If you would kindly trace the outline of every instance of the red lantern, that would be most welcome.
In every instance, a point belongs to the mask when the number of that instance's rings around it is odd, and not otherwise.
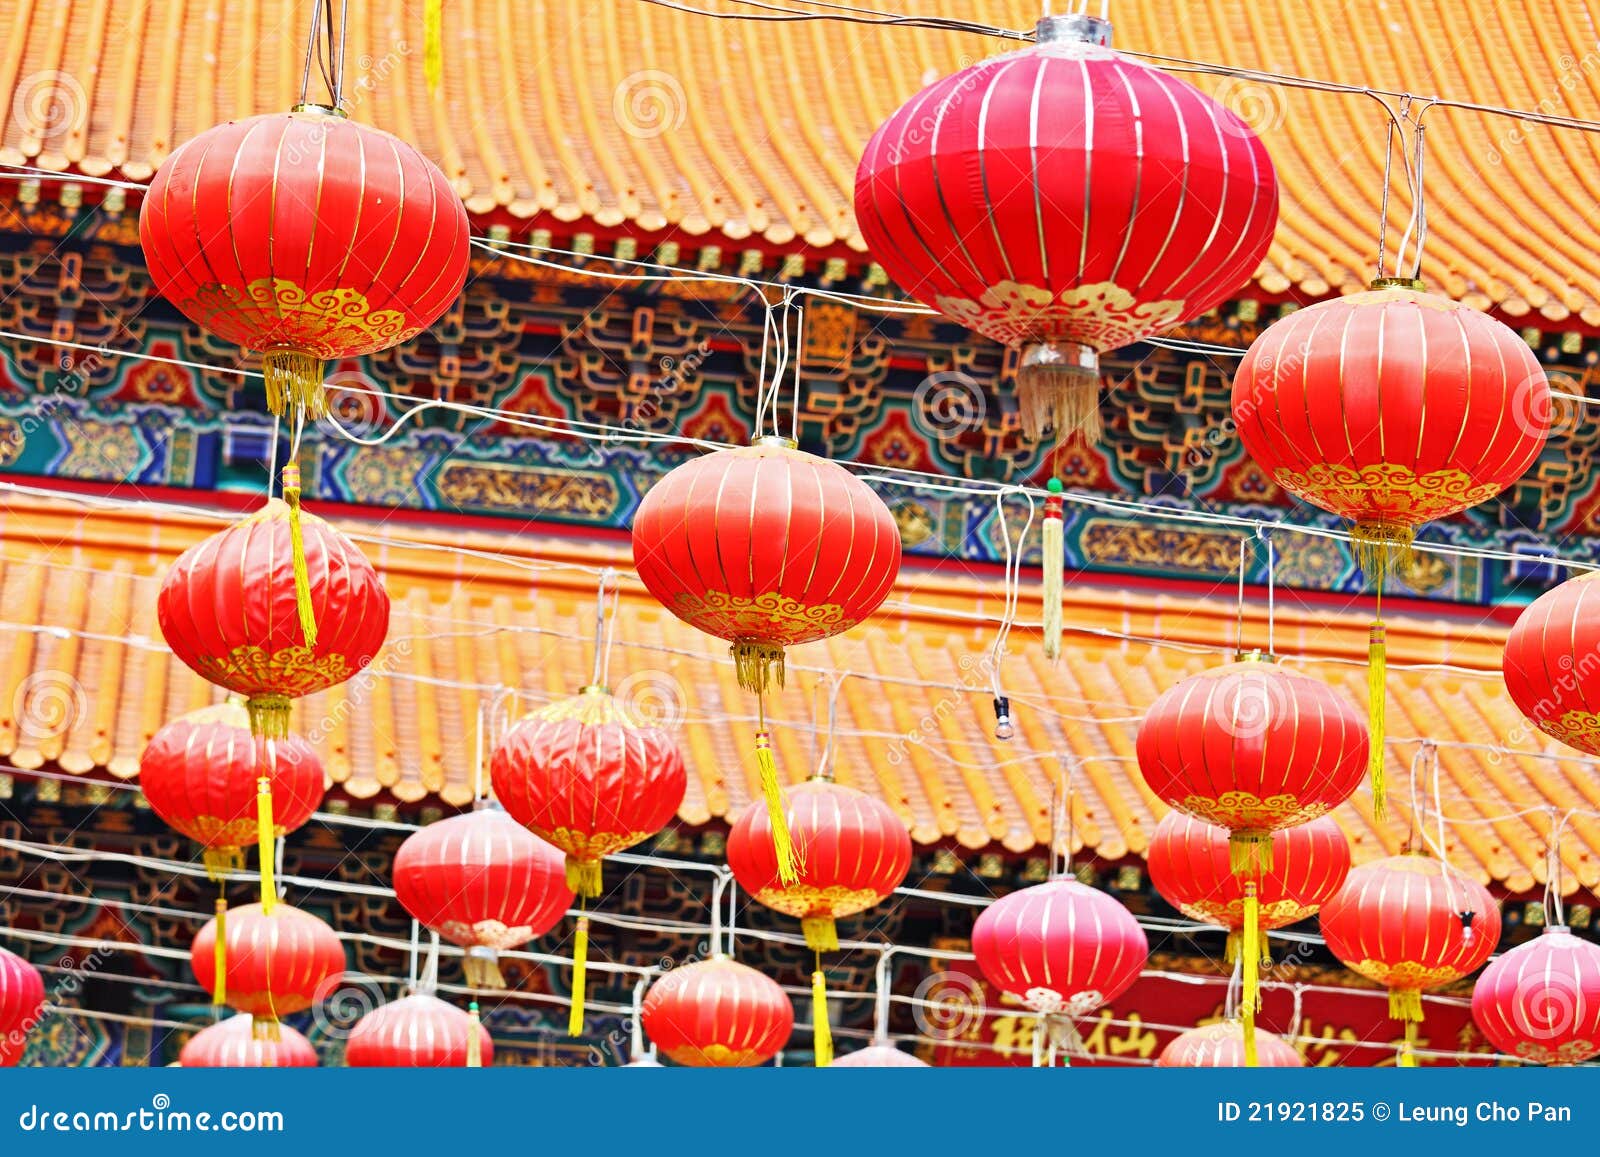
[[[1600,946],[1574,936],[1566,926],[1546,926],[1539,937],[1511,949],[1489,964],[1475,985],[1472,998],[1473,1018],[1486,1037],[1502,1052],[1544,1065],[1578,1064],[1600,1054]]]
[[[887,1043],[880,1043],[863,1048],[834,1060],[830,1067],[892,1068],[930,1067],[927,1063],[906,1052]]]
[[[279,1025],[277,1040],[257,1039],[253,1030],[253,1019],[249,1014],[241,1013],[200,1030],[180,1050],[179,1065],[185,1068],[264,1068],[317,1067],[320,1062],[316,1051],[307,1038],[290,1026]]]
[[[363,1016],[352,1029],[345,1050],[345,1064],[350,1067],[477,1067],[492,1064],[493,1050],[491,1036],[472,1013],[465,1012],[431,994],[417,993],[386,1004]]]
[[[1189,917],[1229,929],[1225,959],[1235,961],[1245,920],[1245,879],[1232,871],[1228,831],[1173,810],[1158,823],[1147,857],[1151,882],[1162,896]],[[1271,867],[1256,874],[1259,944],[1252,947],[1263,963],[1269,962],[1267,930],[1289,926],[1307,918],[1339,891],[1351,866],[1348,841],[1335,821],[1327,817],[1271,833]]]
[[[1230,1019],[1189,1030],[1174,1038],[1163,1050],[1157,1061],[1158,1067],[1226,1068],[1247,1067],[1303,1067],[1303,1060],[1295,1049],[1276,1035],[1258,1028],[1252,1028],[1255,1037],[1253,1050],[1246,1051],[1244,1038],[1245,1026],[1238,1020]]]
[[[644,998],[641,1015],[644,1028],[655,1047],[679,1064],[697,1067],[752,1067],[768,1062],[785,1046],[793,1030],[793,1007],[779,985],[764,974],[724,956],[717,956],[668,971],[653,983]]]
[[[856,179],[855,208],[861,231],[875,260],[912,296],[996,341],[1022,350],[1017,396],[1026,430],[1035,439],[1050,425],[1061,435],[1099,436],[1098,356],[1205,313],[1242,288],[1268,252],[1278,217],[1277,181],[1267,150],[1243,120],[1186,82],[1111,51],[1109,23],[1082,16],[1048,16],[1038,24],[1036,45],[981,61],[922,90],[880,127],[865,148]]]
[[[140,243],[155,287],[191,320],[212,334],[262,354],[269,407],[281,415],[290,401],[305,406],[314,418],[323,411],[322,361],[372,353],[409,340],[438,319],[462,291],[468,267],[470,238],[465,208],[443,173],[413,147],[381,130],[348,119],[334,110],[304,105],[289,113],[259,115],[216,126],[175,149],[157,171],[144,197],[139,220]]]
[[[1503,672],[1507,690],[1521,712],[1542,731],[1569,746],[1592,755],[1600,754],[1600,664],[1600,584],[1593,582],[1597,572],[1589,572],[1570,579],[1540,596],[1522,612],[1507,638],[1503,658]]]
[[[165,640],[179,658],[208,681],[246,698],[253,733],[281,740],[287,736],[290,700],[342,683],[366,666],[381,648],[388,630],[390,600],[372,566],[349,539],[319,518],[292,510],[286,503],[273,499],[259,512],[185,550],[164,579],[157,601],[158,620]],[[297,582],[293,541],[297,519],[303,535],[306,582]],[[301,593],[319,628],[308,632]]]
[[[1251,346],[1234,377],[1232,407],[1241,442],[1260,468],[1286,491],[1352,521],[1358,561],[1378,583],[1380,606],[1369,641],[1370,763],[1376,814],[1382,816],[1386,633],[1381,617],[1382,583],[1394,556],[1408,551],[1417,526],[1492,499],[1521,477],[1539,454],[1548,434],[1552,406],[1546,374],[1526,342],[1511,329],[1486,314],[1421,290],[1421,282],[1381,282],[1373,290],[1309,306],[1270,326]]]
[[[497,962],[497,951],[514,948],[546,933],[558,923],[575,898],[566,883],[562,857],[557,850],[524,829],[499,808],[491,805],[429,824],[405,839],[394,857],[393,882],[397,899],[412,916],[446,940],[468,949],[464,965],[468,985],[475,988],[505,988]]]
[[[784,648],[833,636],[856,626],[880,606],[898,575],[901,558],[900,535],[889,509],[865,483],[837,464],[800,451],[784,438],[761,438],[754,446],[708,454],[677,467],[650,489],[641,504],[633,526],[633,553],[638,575],[653,596],[684,622],[731,642],[739,684],[760,694],[784,683]],[[784,883],[795,875],[763,705],[758,702],[757,758]]]
[[[204,845],[203,860],[214,876],[243,865],[243,849],[259,842],[258,781],[265,771],[272,791],[274,836],[282,836],[300,827],[313,815],[325,792],[324,768],[310,744],[295,735],[276,743],[272,754],[251,734],[249,716],[242,702],[234,701],[193,711],[165,725],[152,738],[140,758],[140,786],[153,811],[172,828]]]
[[[43,980],[37,969],[21,957],[0,947],[0,1067],[9,1067],[17,1065],[25,1052],[28,1034],[37,1023],[45,1001]]]
[[[492,753],[490,762],[494,795],[514,819],[566,854],[567,885],[586,898],[601,895],[601,858],[635,845],[662,829],[676,814],[686,790],[687,774],[678,745],[664,729],[644,724],[600,686],[590,686],[579,695],[537,709],[507,731]]]
[[[341,979],[347,965],[343,946],[333,929],[317,917],[280,901],[268,904],[248,904],[225,911],[224,950],[218,949],[218,917],[206,922],[191,946],[191,965],[196,981],[219,1003],[254,1016],[257,1034],[267,1039],[279,1039],[278,1018],[307,1009],[326,998]]]
[[[1148,940],[1132,914],[1109,895],[1067,877],[1008,894],[987,907],[973,924],[972,949],[984,977],[1034,1012],[1079,1017],[1100,1008],[1131,987],[1148,959]]]
[[[1328,948],[1350,969],[1389,989],[1389,1015],[1405,1023],[1407,1044],[1400,1063],[1412,1065],[1417,1024],[1424,1018],[1421,992],[1460,980],[1486,962],[1498,943],[1502,926],[1498,906],[1486,889],[1428,855],[1408,854],[1378,860],[1352,869],[1342,890],[1322,907],[1319,923]]]

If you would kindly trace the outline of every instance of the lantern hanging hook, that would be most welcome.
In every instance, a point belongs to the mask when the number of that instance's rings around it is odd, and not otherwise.
[[[312,66],[314,61],[329,96],[328,108],[336,112],[341,111],[343,99],[343,78],[348,21],[348,0],[313,0],[310,26],[299,97],[299,106],[308,106]]]

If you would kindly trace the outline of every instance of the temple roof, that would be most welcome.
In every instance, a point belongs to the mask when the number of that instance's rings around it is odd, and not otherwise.
[[[479,221],[520,219],[569,232],[582,227],[765,249],[859,255],[862,245],[849,204],[856,161],[874,126],[929,79],[1013,45],[994,37],[836,22],[762,23],[708,18],[634,0],[453,0],[444,6],[446,65],[443,92],[431,97],[422,81],[421,0],[376,0],[350,6],[347,100],[354,114],[419,143],[449,174]],[[286,108],[298,98],[304,1],[15,0],[0,69],[0,99],[7,109],[0,162],[144,181],[175,145],[221,119]],[[1224,0],[1185,5],[1178,21],[1166,0],[1116,0],[1115,43],[1124,48],[1510,107],[1594,117],[1600,104],[1595,18],[1584,5],[1536,0],[1358,0],[1333,6]],[[1428,276],[1452,297],[1544,323],[1600,326],[1600,226],[1592,209],[1600,192],[1600,139],[1446,108],[1427,115]],[[1285,208],[1276,242],[1256,278],[1258,293],[1314,297],[1359,287],[1373,275],[1386,121],[1373,99],[1190,75],[1262,131],[1282,178]],[[1038,0],[893,0],[895,12],[958,14],[1016,30],[1032,26]],[[1410,202],[1402,188],[1390,210],[1390,247],[1403,229]],[[753,13],[729,0],[695,0],[697,7]]]
[[[880,795],[903,817],[919,844],[1040,855],[1051,837],[1051,795],[1065,754],[1075,765],[1075,833],[1082,846],[1108,862],[1142,856],[1164,807],[1148,792],[1132,761],[1138,719],[1157,694],[1182,676],[1228,659],[1234,612],[1227,599],[1142,594],[1081,582],[1068,584],[1066,653],[1051,666],[1027,625],[1039,621],[1037,591],[1026,590],[1002,678],[1020,731],[1010,744],[993,738],[988,649],[1002,601],[996,582],[908,568],[883,612],[845,637],[792,650],[790,689],[769,705],[781,774],[794,783],[813,768],[813,693],[823,672],[847,672],[839,699],[837,777]],[[734,816],[760,792],[749,744],[754,702],[737,687],[725,645],[676,621],[634,581],[625,544],[429,528],[426,538],[397,523],[343,522],[383,572],[395,606],[389,641],[371,680],[299,702],[294,724],[316,744],[333,781],[351,796],[461,806],[470,801],[481,706],[490,721],[575,692],[589,680],[597,567],[617,566],[623,582],[610,682],[618,696],[676,726],[692,773],[679,820],[696,827]],[[133,779],[146,741],[166,721],[219,695],[165,650],[154,616],[155,590],[171,559],[219,521],[157,510],[87,510],[81,501],[8,495],[0,516],[0,759],[11,767]],[[1600,806],[1600,780],[1589,761],[1533,755],[1556,748],[1531,731],[1507,697],[1498,670],[1505,629],[1435,608],[1420,614],[1390,610],[1389,821],[1375,822],[1366,790],[1337,811],[1359,862],[1397,851],[1406,836],[1416,736],[1437,740],[1449,853],[1458,865],[1521,893],[1543,880],[1547,815],[1522,813],[1529,798],[1559,810]],[[1366,619],[1352,614],[1279,609],[1275,643],[1298,665],[1363,703]],[[1577,816],[1563,847],[1568,889],[1600,885],[1600,823]],[[1261,607],[1246,614],[1246,644],[1266,644]]]

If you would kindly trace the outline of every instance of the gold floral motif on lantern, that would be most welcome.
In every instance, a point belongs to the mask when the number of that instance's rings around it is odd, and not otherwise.
[[[1205,822],[1235,831],[1246,829],[1270,831],[1303,823],[1320,816],[1330,810],[1325,802],[1306,802],[1288,793],[1264,798],[1243,790],[1234,790],[1214,797],[1194,795],[1185,798],[1177,803],[1179,810]]]
[[[1411,961],[1387,962],[1363,958],[1348,965],[1357,973],[1391,989],[1422,991],[1451,983],[1463,976],[1459,970],[1446,966],[1428,967]]]
[[[720,1043],[715,1043],[703,1046],[687,1046],[674,1050],[668,1050],[668,1057],[681,1064],[692,1065],[700,1064],[707,1067],[747,1067],[762,1063],[766,1058],[764,1054],[752,1049],[734,1049]]]
[[[533,829],[536,834],[569,856],[579,860],[598,860],[617,852],[625,850],[648,838],[654,832],[587,832],[561,827],[547,829],[540,827]]]
[[[224,656],[210,656],[198,659],[193,664],[198,673],[209,682],[234,690],[250,693],[260,690],[292,697],[300,697],[345,681],[353,673],[345,655],[331,654],[318,657],[307,647],[297,646],[269,652],[259,646],[241,645]]]
[[[879,903],[884,897],[873,889],[851,889],[838,885],[824,887],[797,883],[784,887],[765,889],[757,893],[755,897],[758,902],[776,911],[801,919],[813,917],[844,917],[857,914]]]
[[[1223,903],[1202,902],[1176,905],[1180,911],[1191,918],[1203,922],[1231,928],[1242,928],[1244,921],[1244,900],[1240,898]],[[1317,912],[1317,906],[1305,906],[1290,899],[1259,904],[1259,920],[1264,928],[1281,928],[1307,918]]]
[[[1480,483],[1462,469],[1438,470],[1419,475],[1406,466],[1393,463],[1379,463],[1357,468],[1341,464],[1319,463],[1301,472],[1282,466],[1273,475],[1275,483],[1327,510],[1358,520],[1412,526],[1453,514],[1499,494],[1504,487],[1497,483]]]
[[[1186,303],[1181,300],[1140,301],[1112,281],[1073,287],[1056,294],[1043,287],[1004,280],[987,290],[978,301],[946,296],[937,297],[935,305],[946,316],[1001,343],[1015,347],[1042,340],[1074,341],[1101,351],[1116,349],[1182,321]]]
[[[509,926],[498,920],[484,920],[470,923],[463,921],[445,921],[438,930],[440,935],[453,943],[460,945],[474,945],[498,950],[514,948],[534,938],[534,934],[530,926]]]
[[[1539,1064],[1577,1064],[1600,1052],[1600,1043],[1580,1039],[1564,1043],[1555,1048],[1529,1041],[1518,1042],[1514,1050],[1516,1055]]]
[[[353,288],[336,287],[309,293],[294,281],[268,276],[241,286],[212,282],[198,287],[193,296],[177,303],[179,310],[212,331],[248,348],[293,348],[324,359],[370,352],[407,341],[421,331],[421,327],[407,325],[406,315],[400,310],[374,310],[363,293]],[[264,345],[257,345],[265,335],[270,340]]]
[[[807,605],[779,592],[769,592],[749,598],[718,591],[709,591],[700,596],[683,591],[675,598],[674,612],[708,633],[730,640],[755,640],[794,643],[825,637],[847,627],[843,607],[836,604]]]
[[[1536,721],[1540,730],[1563,743],[1578,750],[1600,755],[1600,715],[1579,709],[1572,709],[1557,717]]]

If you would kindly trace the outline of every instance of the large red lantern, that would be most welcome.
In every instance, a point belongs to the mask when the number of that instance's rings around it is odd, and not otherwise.
[[[656,599],[684,622],[730,642],[740,685],[759,694],[784,684],[784,648],[841,634],[870,616],[884,600],[900,572],[901,540],[891,512],[869,486],[838,464],[800,451],[786,439],[767,437],[750,447],[713,452],[677,467],[648,490],[633,526],[633,555],[639,577]],[[757,759],[784,882],[792,882],[795,874],[763,704],[758,701]]]
[[[1236,959],[1245,922],[1245,896],[1247,881],[1257,887],[1259,944],[1244,946],[1268,963],[1267,930],[1289,926],[1307,918],[1339,891],[1351,867],[1349,844],[1335,820],[1325,817],[1271,833],[1271,868],[1261,870],[1248,880],[1231,869],[1229,832],[1173,810],[1158,823],[1147,856],[1151,881],[1159,893],[1188,917],[1229,929],[1226,958],[1230,963]]]
[[[1107,894],[1069,878],[1059,878],[1005,895],[986,908],[974,922],[971,947],[984,977],[1035,1013],[1080,1017],[1110,1002],[1135,983],[1148,958],[1148,941],[1130,911]]]
[[[1422,289],[1421,283],[1387,281],[1366,292],[1312,305],[1273,324],[1251,345],[1233,380],[1232,410],[1241,441],[1258,466],[1284,490],[1351,521],[1357,557],[1368,576],[1377,581],[1380,603],[1369,641],[1370,759],[1375,811],[1382,816],[1386,634],[1381,615],[1382,584],[1394,557],[1406,554],[1419,525],[1466,509],[1501,493],[1529,468],[1545,443],[1552,413],[1547,375],[1523,338],[1493,317]]]
[[[1192,1029],[1177,1036],[1164,1048],[1157,1061],[1158,1067],[1221,1068],[1240,1067],[1303,1067],[1303,1060],[1295,1049],[1276,1035],[1252,1026],[1249,1030],[1254,1034],[1253,1049],[1247,1049],[1245,1043],[1246,1028],[1240,1020],[1229,1019]]]
[[[559,851],[526,830],[498,807],[492,805],[434,822],[407,837],[394,856],[393,883],[397,899],[412,916],[446,940],[467,949],[464,967],[468,985],[475,988],[502,988],[506,985],[497,964],[498,951],[514,948],[546,933],[559,922],[574,900]]]
[[[577,893],[590,898],[601,895],[601,858],[637,844],[662,829],[676,814],[686,790],[687,775],[681,752],[669,732],[641,722],[603,687],[589,686],[578,695],[535,710],[508,730],[490,756],[494,795],[513,818],[566,855],[567,884]]]
[[[202,1029],[187,1041],[180,1051],[179,1064],[185,1068],[266,1068],[317,1067],[320,1063],[317,1052],[306,1037],[290,1026],[280,1024],[277,1038],[269,1040],[258,1039],[253,1029],[253,1019],[249,1014],[241,1013]]]
[[[653,983],[644,998],[641,1014],[642,1023],[654,1047],[679,1064],[696,1067],[751,1067],[769,1062],[786,1044],[793,1030],[793,1007],[778,983],[750,967],[720,955],[668,971]]]
[[[1521,712],[1540,730],[1567,745],[1592,755],[1600,755],[1600,654],[1600,584],[1593,581],[1599,572],[1589,572],[1567,580],[1538,598],[1522,612],[1508,635],[1503,656],[1503,673],[1507,690]]]
[[[1565,926],[1548,926],[1537,938],[1511,949],[1489,964],[1475,985],[1472,998],[1473,1019],[1486,1036],[1500,1051],[1543,1065],[1578,1064],[1600,1054],[1600,946],[1577,937]]]
[[[473,1013],[463,1011],[431,994],[417,993],[382,1006],[365,1015],[352,1027],[345,1051],[345,1064],[350,1067],[478,1067],[492,1064],[493,1050],[491,1036]]]
[[[865,149],[856,178],[855,209],[861,231],[875,260],[911,295],[997,342],[1021,349],[1017,399],[1030,437],[1053,425],[1058,435],[1099,436],[1098,355],[1204,314],[1243,287],[1268,252],[1278,219],[1277,181],[1267,150],[1237,115],[1184,81],[1111,51],[1109,23],[1084,16],[1048,16],[1037,25],[1037,43],[1014,53],[991,57],[925,88],[879,127]]]
[[[1499,908],[1484,886],[1464,877],[1439,860],[1422,854],[1405,854],[1375,861],[1352,869],[1341,892],[1323,905],[1319,924],[1329,950],[1351,970],[1389,989],[1389,1016],[1404,1022],[1406,1039],[1400,1063],[1413,1065],[1416,1030],[1423,1017],[1422,992],[1458,981],[1486,963],[1498,943],[1502,926]]]
[[[138,234],[155,288],[196,324],[213,334],[261,354],[269,407],[280,415],[292,403],[305,406],[313,417],[323,411],[322,361],[371,353],[409,340],[440,317],[464,288],[471,242],[465,208],[443,172],[408,143],[333,110],[304,104],[291,112],[260,115],[216,126],[178,147],[157,170],[142,203]]]
[[[265,752],[266,742],[251,735],[249,716],[242,702],[236,700],[185,714],[158,730],[140,757],[140,786],[153,811],[168,825],[203,845],[204,864],[215,875],[243,865],[243,848],[256,844],[259,836],[259,778],[267,776],[273,801],[273,836],[284,836],[309,820],[324,797],[325,769],[310,745],[296,735],[277,742],[272,753]]]
[[[157,600],[158,621],[164,638],[177,656],[205,679],[245,698],[253,733],[278,740],[287,737],[290,700],[342,683],[367,665],[380,649],[388,632],[389,598],[374,568],[348,538],[318,517],[293,510],[284,501],[270,500],[262,510],[192,546],[179,557],[163,581]],[[293,538],[302,535],[304,572],[298,576]]]
[[[28,1034],[37,1023],[45,1001],[45,992],[42,977],[36,968],[23,958],[5,948],[0,948],[0,1067],[13,1067],[21,1060],[26,1048]]]
[[[326,998],[342,977],[346,967],[345,951],[336,933],[321,918],[279,901],[238,906],[207,922],[191,946],[191,966],[196,980],[217,1002],[254,1016],[257,1035],[277,1040],[279,1017],[307,1009]],[[222,933],[223,948],[218,948],[219,918],[226,923]]]

